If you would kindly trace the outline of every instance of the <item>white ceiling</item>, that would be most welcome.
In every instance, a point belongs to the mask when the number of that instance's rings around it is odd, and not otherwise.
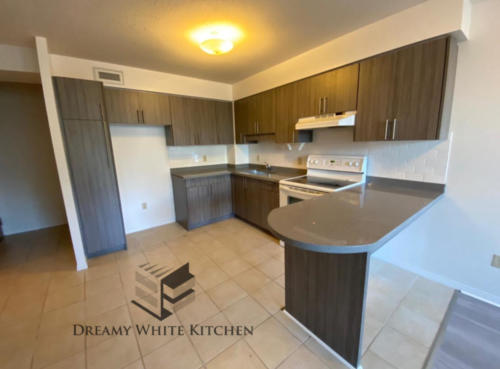
[[[357,28],[425,1],[423,0],[213,0],[0,0],[0,44],[33,46],[33,35],[47,36],[51,53],[109,62],[230,83],[235,82]],[[244,37],[229,54],[214,56],[205,54],[189,39],[189,32],[197,26],[213,22],[229,22],[239,26],[244,33]]]

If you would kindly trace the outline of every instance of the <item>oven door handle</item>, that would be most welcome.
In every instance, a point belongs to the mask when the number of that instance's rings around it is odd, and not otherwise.
[[[311,190],[307,192],[305,191],[295,190],[297,189],[287,186],[282,188],[289,193],[292,193],[300,195],[311,196],[321,196],[328,193],[324,192],[323,192]]]

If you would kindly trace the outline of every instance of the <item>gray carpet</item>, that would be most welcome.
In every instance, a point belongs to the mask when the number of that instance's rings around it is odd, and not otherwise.
[[[456,291],[449,307],[448,311],[434,343],[434,347],[428,359],[425,369],[500,369],[500,308],[486,303]]]

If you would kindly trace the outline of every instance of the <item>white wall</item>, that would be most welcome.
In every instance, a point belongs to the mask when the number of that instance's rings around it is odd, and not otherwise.
[[[465,39],[468,33],[468,23],[469,0],[429,0],[416,6],[390,16],[335,39],[238,82],[233,85],[233,96],[235,100],[268,89],[337,67],[344,65],[390,50],[430,38],[449,33],[453,33],[458,39]]]
[[[297,144],[290,145],[291,151],[289,150],[288,145],[282,144],[264,143],[248,145],[250,162],[260,164],[267,162],[273,165],[290,167],[305,168],[306,157],[310,154],[368,155],[368,175],[438,183],[445,183],[449,149],[451,140],[417,142],[413,141],[397,142],[353,142],[353,128],[333,128],[314,131],[313,143]]]
[[[227,148],[227,162],[230,164],[246,164],[250,162],[250,150],[249,145],[229,145]]]
[[[129,233],[157,226],[175,221],[175,213],[173,201],[173,195],[165,136],[163,127],[145,126],[111,125],[112,144],[115,161],[126,234]],[[147,203],[147,209],[142,209],[142,203]]]
[[[175,94],[219,99],[224,100],[232,100],[232,86],[229,84],[189,77],[137,68],[128,66],[66,56],[51,54],[51,63],[54,75],[74,78],[89,79],[94,79],[93,68],[98,67],[123,71],[124,77],[124,85],[115,87],[122,87],[134,89],[170,93]]]
[[[4,233],[8,235],[54,226],[66,223],[66,219],[50,137],[41,86],[36,84],[4,83],[0,82],[0,110],[2,114],[0,125],[0,217],[2,217]]]
[[[500,194],[499,190],[500,176],[498,169],[500,126],[499,122],[500,112],[500,50],[498,46],[500,2],[496,0],[485,0],[472,3],[472,11],[470,40],[460,44],[452,118],[452,128],[454,135],[451,151],[446,197],[437,204],[411,226],[379,251],[377,256],[412,269],[417,269],[471,293],[500,304],[500,270],[490,266],[492,253],[500,254]]]

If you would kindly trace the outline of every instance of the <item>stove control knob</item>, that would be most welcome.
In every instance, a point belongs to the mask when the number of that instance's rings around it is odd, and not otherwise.
[[[354,164],[355,167],[359,167],[360,165],[360,164],[357,160]]]
[[[320,162],[317,160],[313,160],[313,164],[317,164]]]

